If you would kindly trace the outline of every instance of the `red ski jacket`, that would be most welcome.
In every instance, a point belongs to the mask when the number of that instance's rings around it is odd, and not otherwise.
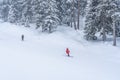
[[[66,49],[66,53],[69,54],[70,52],[70,51],[67,47]]]

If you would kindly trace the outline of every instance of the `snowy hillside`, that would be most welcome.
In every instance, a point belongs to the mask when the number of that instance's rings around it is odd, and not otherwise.
[[[77,32],[71,29],[63,27],[59,27],[58,31],[51,34],[46,34],[37,32],[34,30],[26,28],[21,26],[17,26],[7,23],[0,23],[0,80],[120,80],[120,75],[119,77],[120,71],[120,42],[118,42],[118,46],[116,47],[111,46],[112,42],[113,41],[102,43],[104,42],[100,42],[94,43],[85,41],[82,37],[83,36],[81,32]],[[71,57],[67,57],[65,53],[65,49],[68,47],[70,49],[71,53]],[[25,40],[23,43],[21,40],[21,35],[24,34],[25,36]]]

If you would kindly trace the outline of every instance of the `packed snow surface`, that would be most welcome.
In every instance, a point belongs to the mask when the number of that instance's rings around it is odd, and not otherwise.
[[[68,27],[64,27],[60,26],[56,32],[50,34],[44,33],[42,33],[31,28],[27,28],[20,26],[16,26],[12,24],[8,23],[0,23],[0,80],[120,80],[120,41],[118,38],[118,42],[117,47],[112,46],[112,41],[106,42],[99,41],[93,42],[91,41],[89,42],[83,39],[83,33],[79,31],[75,31],[72,29]],[[65,53],[66,48],[69,48],[71,57],[67,57]],[[21,41],[21,35],[24,34],[25,36],[25,41]]]

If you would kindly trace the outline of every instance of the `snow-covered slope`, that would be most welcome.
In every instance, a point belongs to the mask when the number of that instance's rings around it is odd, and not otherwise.
[[[107,43],[99,42],[94,42],[96,43],[86,41],[81,37],[83,36],[82,32],[72,30],[72,29],[65,27],[67,28],[60,27],[58,31],[51,34],[45,34],[37,32],[35,30],[22,27],[23,26],[17,26],[7,23],[0,23],[0,80],[120,80],[120,75],[119,77],[120,71],[120,44],[119,42],[117,47],[115,47],[111,46],[112,42],[105,42]],[[65,53],[65,49],[68,47],[70,49],[71,53],[71,57],[67,57]],[[25,40],[23,43],[21,40],[21,35],[24,34],[25,36]]]

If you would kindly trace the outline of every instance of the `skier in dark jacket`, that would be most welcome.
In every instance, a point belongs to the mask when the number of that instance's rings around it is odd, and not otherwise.
[[[21,37],[22,41],[24,41],[24,37],[23,33]]]

